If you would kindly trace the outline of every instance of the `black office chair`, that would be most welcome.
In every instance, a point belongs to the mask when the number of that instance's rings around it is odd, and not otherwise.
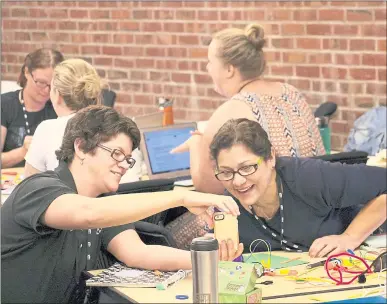
[[[106,106],[113,107],[114,107],[115,102],[116,98],[116,94],[115,92],[108,89],[103,89],[102,92],[102,104]]]

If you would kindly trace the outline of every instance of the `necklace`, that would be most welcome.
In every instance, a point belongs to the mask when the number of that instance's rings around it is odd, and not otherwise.
[[[284,217],[283,194],[283,187],[282,182],[278,174],[277,175],[276,180],[278,192],[278,196],[280,205],[280,212],[281,232],[280,234],[276,231],[268,226],[266,222],[257,216],[251,205],[249,208],[252,212],[256,220],[260,223],[262,228],[270,233],[273,238],[279,241],[282,249],[288,251],[294,251],[298,252],[309,251],[305,246],[294,243],[284,238]]]
[[[23,97],[23,91],[22,89],[19,93],[19,99],[22,106],[25,122],[27,135],[29,135],[31,134],[30,127],[28,121],[27,110],[26,112],[25,103]]]
[[[243,85],[242,85],[238,91],[238,93],[240,93],[242,89],[248,85],[249,84],[257,80],[256,78],[253,79],[247,82]]]

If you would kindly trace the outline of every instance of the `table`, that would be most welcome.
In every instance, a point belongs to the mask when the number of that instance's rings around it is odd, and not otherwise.
[[[11,168],[3,169],[1,171],[1,182],[3,183],[4,179],[5,180],[15,181],[23,178],[24,171],[24,167],[19,167],[15,168]],[[7,198],[8,198],[9,194],[3,194],[2,192],[1,197],[1,204],[4,203]]]
[[[257,282],[271,280],[275,283],[271,285],[255,285],[262,289],[263,303],[303,303],[318,302],[312,298],[328,301],[347,299],[352,296],[361,297],[367,293],[375,290],[375,287],[379,287],[379,283],[385,283],[385,278],[378,278],[375,274],[373,277],[369,277],[364,285],[356,282],[349,285],[342,285],[340,286],[332,285],[328,287],[314,286],[307,284],[301,284],[289,280],[285,277],[281,276],[270,277],[266,276],[259,278]],[[192,275],[171,286],[166,290],[158,290],[154,288],[139,288],[107,287],[99,288],[101,292],[101,302],[106,299],[106,303],[192,303]],[[290,258],[301,256],[302,260],[314,262],[322,259],[311,259],[307,253],[273,252],[274,254]],[[325,271],[323,267],[318,267],[307,275],[309,276],[318,277],[323,275],[326,276]],[[297,270],[299,274],[305,271],[305,264],[290,268]],[[185,300],[178,300],[174,297],[179,294],[189,295],[189,299]],[[96,270],[87,272],[88,276],[97,274],[103,270]],[[373,296],[373,293],[368,296]]]

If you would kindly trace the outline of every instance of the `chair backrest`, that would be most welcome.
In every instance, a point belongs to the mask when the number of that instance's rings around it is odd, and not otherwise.
[[[172,247],[177,248],[177,245],[170,231],[161,226],[152,223],[141,221],[139,221],[134,223],[136,231],[140,237],[143,242],[148,245],[159,245]]]
[[[114,107],[115,102],[116,98],[116,93],[113,91],[107,89],[103,89],[102,92],[102,101],[103,105],[111,107]]]

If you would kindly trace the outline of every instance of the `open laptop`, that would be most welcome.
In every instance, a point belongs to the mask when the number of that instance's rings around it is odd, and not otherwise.
[[[197,127],[195,122],[190,123],[177,124],[165,127],[158,127],[141,129],[141,142],[140,147],[147,168],[149,179],[157,179],[166,178],[175,179],[176,184],[184,186],[191,186],[193,185],[190,174],[190,157],[189,152],[171,154],[170,151],[177,146],[183,143],[191,136],[190,132],[196,130]]]

